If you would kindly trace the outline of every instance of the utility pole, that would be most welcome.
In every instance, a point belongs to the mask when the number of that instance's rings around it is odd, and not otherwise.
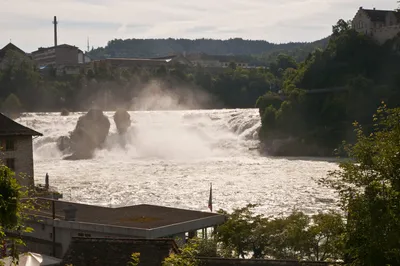
[[[54,23],[54,45],[56,48],[57,44],[57,27],[58,21],[57,23],[57,18],[58,17],[54,16],[53,25]]]
[[[56,257],[56,238],[55,233],[56,235],[55,224],[55,217],[56,219],[55,210],[55,202],[54,193],[53,191],[52,198],[52,213],[53,223],[52,234],[52,238],[53,246],[52,244],[53,252],[53,256]]]

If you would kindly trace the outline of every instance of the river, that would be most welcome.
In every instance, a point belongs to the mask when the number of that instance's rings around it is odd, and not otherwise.
[[[130,133],[131,143],[124,148],[120,145],[112,117],[112,112],[105,114],[110,118],[111,126],[105,149],[97,151],[94,158],[90,160],[71,161],[63,160],[63,155],[57,150],[56,143],[57,138],[73,130],[81,113],[74,113],[64,117],[57,113],[27,113],[20,117],[17,121],[40,132],[45,136],[34,139],[34,151],[35,183],[44,183],[45,173],[49,173],[51,186],[55,187],[64,195],[64,199],[85,203],[116,207],[143,203],[207,211],[210,182],[213,187],[213,203],[214,211],[221,208],[229,211],[235,208],[244,206],[249,203],[260,204],[256,211],[267,215],[287,214],[294,208],[310,214],[335,207],[336,196],[333,191],[318,184],[317,180],[326,175],[329,171],[337,169],[337,163],[320,160],[288,158],[277,158],[259,155],[255,148],[258,144],[257,132],[260,126],[260,120],[257,109],[170,111],[144,111],[130,112],[133,123]]]

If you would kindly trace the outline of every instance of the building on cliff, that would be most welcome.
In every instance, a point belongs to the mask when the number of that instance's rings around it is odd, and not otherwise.
[[[400,12],[388,10],[365,9],[361,6],[352,21],[352,28],[358,32],[363,33],[370,36],[374,39],[379,43],[382,44],[398,35],[400,31]]]
[[[34,184],[33,175],[34,177],[33,153],[32,136],[42,136],[42,134],[24,126],[14,121],[0,112],[0,161],[9,168],[15,172],[15,176],[20,185],[29,188],[33,188]]]
[[[8,63],[6,59],[6,56],[8,52],[12,51],[20,54],[24,56],[28,57],[26,53],[18,47],[12,43],[10,42],[1,49],[0,50],[0,69],[4,69],[7,65]]]
[[[59,76],[63,75],[78,74],[82,71],[85,71],[85,65],[91,61],[90,57],[76,46],[65,44],[44,48],[42,47],[35,51],[31,53],[32,58],[38,66],[40,70],[43,70],[50,67],[56,69],[56,74]]]

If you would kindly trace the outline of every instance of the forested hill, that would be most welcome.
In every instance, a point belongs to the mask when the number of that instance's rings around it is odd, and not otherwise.
[[[328,42],[328,38],[309,43],[305,43],[295,42],[283,44],[274,44],[266,41],[246,40],[238,38],[226,40],[204,39],[198,39],[194,40],[186,39],[127,39],[126,40],[116,39],[108,42],[107,46],[90,50],[90,55],[95,59],[114,57],[141,58],[147,58],[163,56],[173,53],[197,53],[201,52],[213,55],[252,55],[261,58],[267,58],[272,54],[282,52],[293,55],[297,59],[301,61],[311,52],[318,48],[324,48]]]

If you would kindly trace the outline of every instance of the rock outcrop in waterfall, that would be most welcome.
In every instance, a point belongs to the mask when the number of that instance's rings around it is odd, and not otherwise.
[[[119,134],[123,134],[127,132],[128,129],[131,125],[131,121],[129,113],[126,110],[122,109],[118,109],[115,113],[113,118],[117,128],[117,130]]]
[[[69,136],[63,136],[58,139],[57,144],[58,148],[63,152],[72,153],[72,154],[64,158],[71,160],[88,159],[92,158],[94,152],[96,148],[101,148],[105,141],[108,135],[110,128],[110,123],[108,119],[101,110],[97,109],[91,109],[88,113],[80,117],[74,130]]]

